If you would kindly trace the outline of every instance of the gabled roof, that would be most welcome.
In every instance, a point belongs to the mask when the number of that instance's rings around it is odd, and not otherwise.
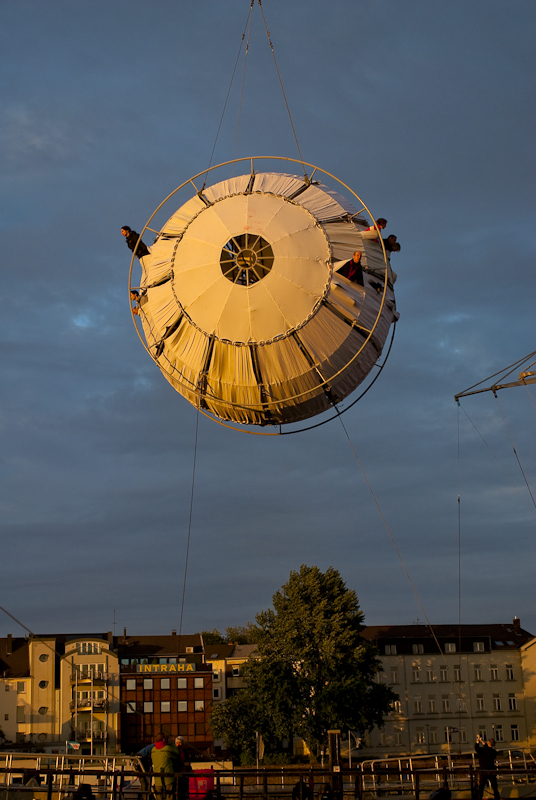
[[[29,677],[30,673],[28,640],[23,637],[7,637],[0,639],[0,678],[18,678]]]
[[[257,644],[242,644],[244,645],[236,644],[230,657],[230,658],[235,659],[247,659],[255,652],[257,648]]]
[[[381,641],[385,643],[397,640],[403,644],[415,642],[431,642],[435,647],[434,634],[440,642],[448,640],[457,643],[461,638],[462,650],[471,649],[473,641],[482,641],[487,645],[487,649],[500,650],[517,649],[528,641],[533,638],[532,634],[521,628],[518,619],[514,623],[504,624],[461,624],[433,625],[433,632],[427,624],[367,626],[362,632],[362,636],[367,640],[377,642]]]
[[[190,647],[194,648],[193,652],[198,653],[203,653],[201,636],[197,634],[191,635],[164,635],[160,636],[156,635],[140,636],[115,637],[115,646],[117,649],[119,657],[128,657],[148,655],[159,655],[163,656],[186,655],[186,648]]]

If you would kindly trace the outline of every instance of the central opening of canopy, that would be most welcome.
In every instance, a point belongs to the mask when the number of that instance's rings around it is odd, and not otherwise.
[[[259,235],[244,233],[233,237],[224,245],[220,258],[220,264],[223,275],[234,284],[248,287],[256,283],[264,278],[272,269],[274,258],[273,252],[269,243]]]

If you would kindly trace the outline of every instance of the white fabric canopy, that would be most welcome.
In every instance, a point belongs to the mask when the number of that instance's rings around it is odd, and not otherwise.
[[[191,402],[207,409],[224,419],[253,424],[281,423],[301,420],[327,409],[351,392],[362,381],[379,356],[395,313],[393,289],[389,285],[381,314],[378,286],[386,277],[381,245],[360,235],[367,223],[344,197],[322,185],[306,185],[302,177],[278,173],[239,176],[211,186],[182,205],[163,226],[160,235],[143,262],[141,317],[147,344],[167,379]],[[374,268],[374,277],[365,272],[363,288],[335,272],[357,249],[363,253],[363,265]],[[362,347],[371,330],[370,340]]]

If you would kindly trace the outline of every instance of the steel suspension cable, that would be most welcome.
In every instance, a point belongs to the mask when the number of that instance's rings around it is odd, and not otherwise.
[[[338,414],[340,422],[366,483],[393,546],[412,589],[413,593],[422,612],[435,643],[441,656],[445,655],[437,637],[433,626],[429,619],[422,602],[398,547],[370,483],[340,414]],[[460,700],[465,699],[461,689],[461,682],[457,691],[457,695]],[[454,679],[450,666],[446,663],[446,667],[451,677],[452,681],[457,683]],[[471,714],[468,717],[474,731],[474,728]],[[335,410],[338,410],[335,405]]]
[[[185,565],[183,587],[181,609],[179,631],[179,636],[181,635],[182,631],[183,618],[186,586],[189,555],[193,509],[194,493],[196,464],[198,437],[198,433],[199,413],[196,413],[196,423],[195,436],[194,453],[192,479],[191,497],[190,504],[189,521],[187,543]]]
[[[277,62],[273,45],[270,36],[261,0],[257,0],[259,5],[265,26],[267,36],[271,50],[280,84],[285,103],[297,148],[300,162],[302,163],[305,179],[307,181],[309,181],[305,168],[297,136],[293,122],[290,110],[279,69]]]
[[[251,13],[254,1],[253,0],[250,9],[249,20],[247,28],[247,36],[245,52],[244,65],[240,100],[238,117],[236,138],[235,143],[234,158],[235,160],[237,151],[242,107],[244,90],[248,55],[249,51],[249,41],[251,26],[252,13]],[[234,173],[234,164],[233,166],[233,175]]]
[[[512,434],[501,405],[497,395],[495,393],[495,398],[505,425],[510,441],[513,451],[522,474],[527,488],[533,503],[536,509],[536,502],[520,460],[516,449]]]
[[[241,38],[240,46],[238,52],[232,74],[228,90],[223,109],[217,131],[209,162],[201,191],[205,188],[208,172],[211,166],[215,150],[229,98],[236,70],[241,53],[242,47],[251,18],[252,11],[254,4],[254,0],[251,0],[251,3],[245,28]]]

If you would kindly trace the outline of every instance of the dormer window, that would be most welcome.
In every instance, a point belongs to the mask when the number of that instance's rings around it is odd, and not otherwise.
[[[473,648],[474,652],[483,652],[484,650],[484,642],[473,642]]]

